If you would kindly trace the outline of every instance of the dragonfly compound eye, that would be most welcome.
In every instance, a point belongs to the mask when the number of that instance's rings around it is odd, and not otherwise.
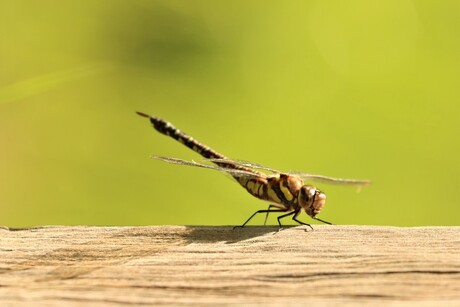
[[[309,185],[305,185],[301,187],[298,200],[300,205],[307,213],[313,211],[313,204],[315,196],[316,190],[317,189],[312,186]]]

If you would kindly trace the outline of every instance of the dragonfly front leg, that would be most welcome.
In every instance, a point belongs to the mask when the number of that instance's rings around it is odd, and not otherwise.
[[[311,228],[311,230],[314,230],[312,226],[309,224],[303,222],[297,219],[297,217],[300,212],[300,210],[296,210],[298,211],[295,211],[295,213],[292,219],[298,223],[302,225],[303,225],[307,226]],[[307,231],[306,229],[305,231]]]
[[[330,225],[334,225],[334,224],[324,220],[322,220],[316,217],[313,217],[313,219],[317,220],[323,223]]]
[[[273,210],[267,209],[269,210],[259,210],[257,211],[253,214],[240,226],[235,226],[234,229],[237,228],[242,228],[256,215],[260,213],[268,213],[266,214],[273,212],[286,212],[286,210],[284,209],[279,209]],[[280,223],[279,221],[278,219],[278,223]]]

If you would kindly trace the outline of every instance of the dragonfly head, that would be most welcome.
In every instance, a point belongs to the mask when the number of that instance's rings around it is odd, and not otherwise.
[[[326,195],[322,192],[314,187],[309,185],[305,185],[301,187],[298,200],[300,205],[306,212],[309,216],[314,217],[318,214],[325,205],[326,199]]]

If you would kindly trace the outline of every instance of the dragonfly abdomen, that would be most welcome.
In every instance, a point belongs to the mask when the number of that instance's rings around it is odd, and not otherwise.
[[[144,113],[138,112],[136,113],[140,115],[149,118],[154,128],[159,132],[165,135],[169,136],[178,141],[199,154],[205,158],[210,159],[226,159],[226,157],[203,144],[181,131],[169,122],[160,118],[148,115]]]
[[[228,160],[225,156],[213,150],[209,147],[203,144],[181,131],[169,122],[158,117],[152,116],[141,112],[137,112],[138,115],[149,118],[150,121],[155,129],[159,132],[165,135],[169,136],[178,141],[207,159]],[[219,166],[230,169],[242,170],[250,173],[259,174],[259,173],[249,168],[244,167],[227,162],[221,161],[213,161],[213,163]],[[238,181],[239,181],[236,175],[231,175]]]

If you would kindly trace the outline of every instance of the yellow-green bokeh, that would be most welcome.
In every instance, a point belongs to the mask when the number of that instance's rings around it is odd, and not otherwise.
[[[374,184],[358,193],[354,188],[318,184],[328,194],[328,203],[320,217],[338,224],[415,225],[460,225],[459,111],[460,97],[460,6],[458,1],[412,1],[408,0],[366,1],[45,1],[2,1],[0,12],[0,226],[26,226],[48,224],[138,225],[155,224],[199,224],[210,225],[239,224],[253,212],[266,206],[221,174],[208,170],[166,164],[148,158],[152,154],[197,160],[198,156],[180,144],[155,132],[145,119],[134,115],[136,110],[163,117],[201,141],[232,158],[248,160],[283,170],[295,170],[338,177],[369,178]],[[263,217],[253,221],[260,225]]]

